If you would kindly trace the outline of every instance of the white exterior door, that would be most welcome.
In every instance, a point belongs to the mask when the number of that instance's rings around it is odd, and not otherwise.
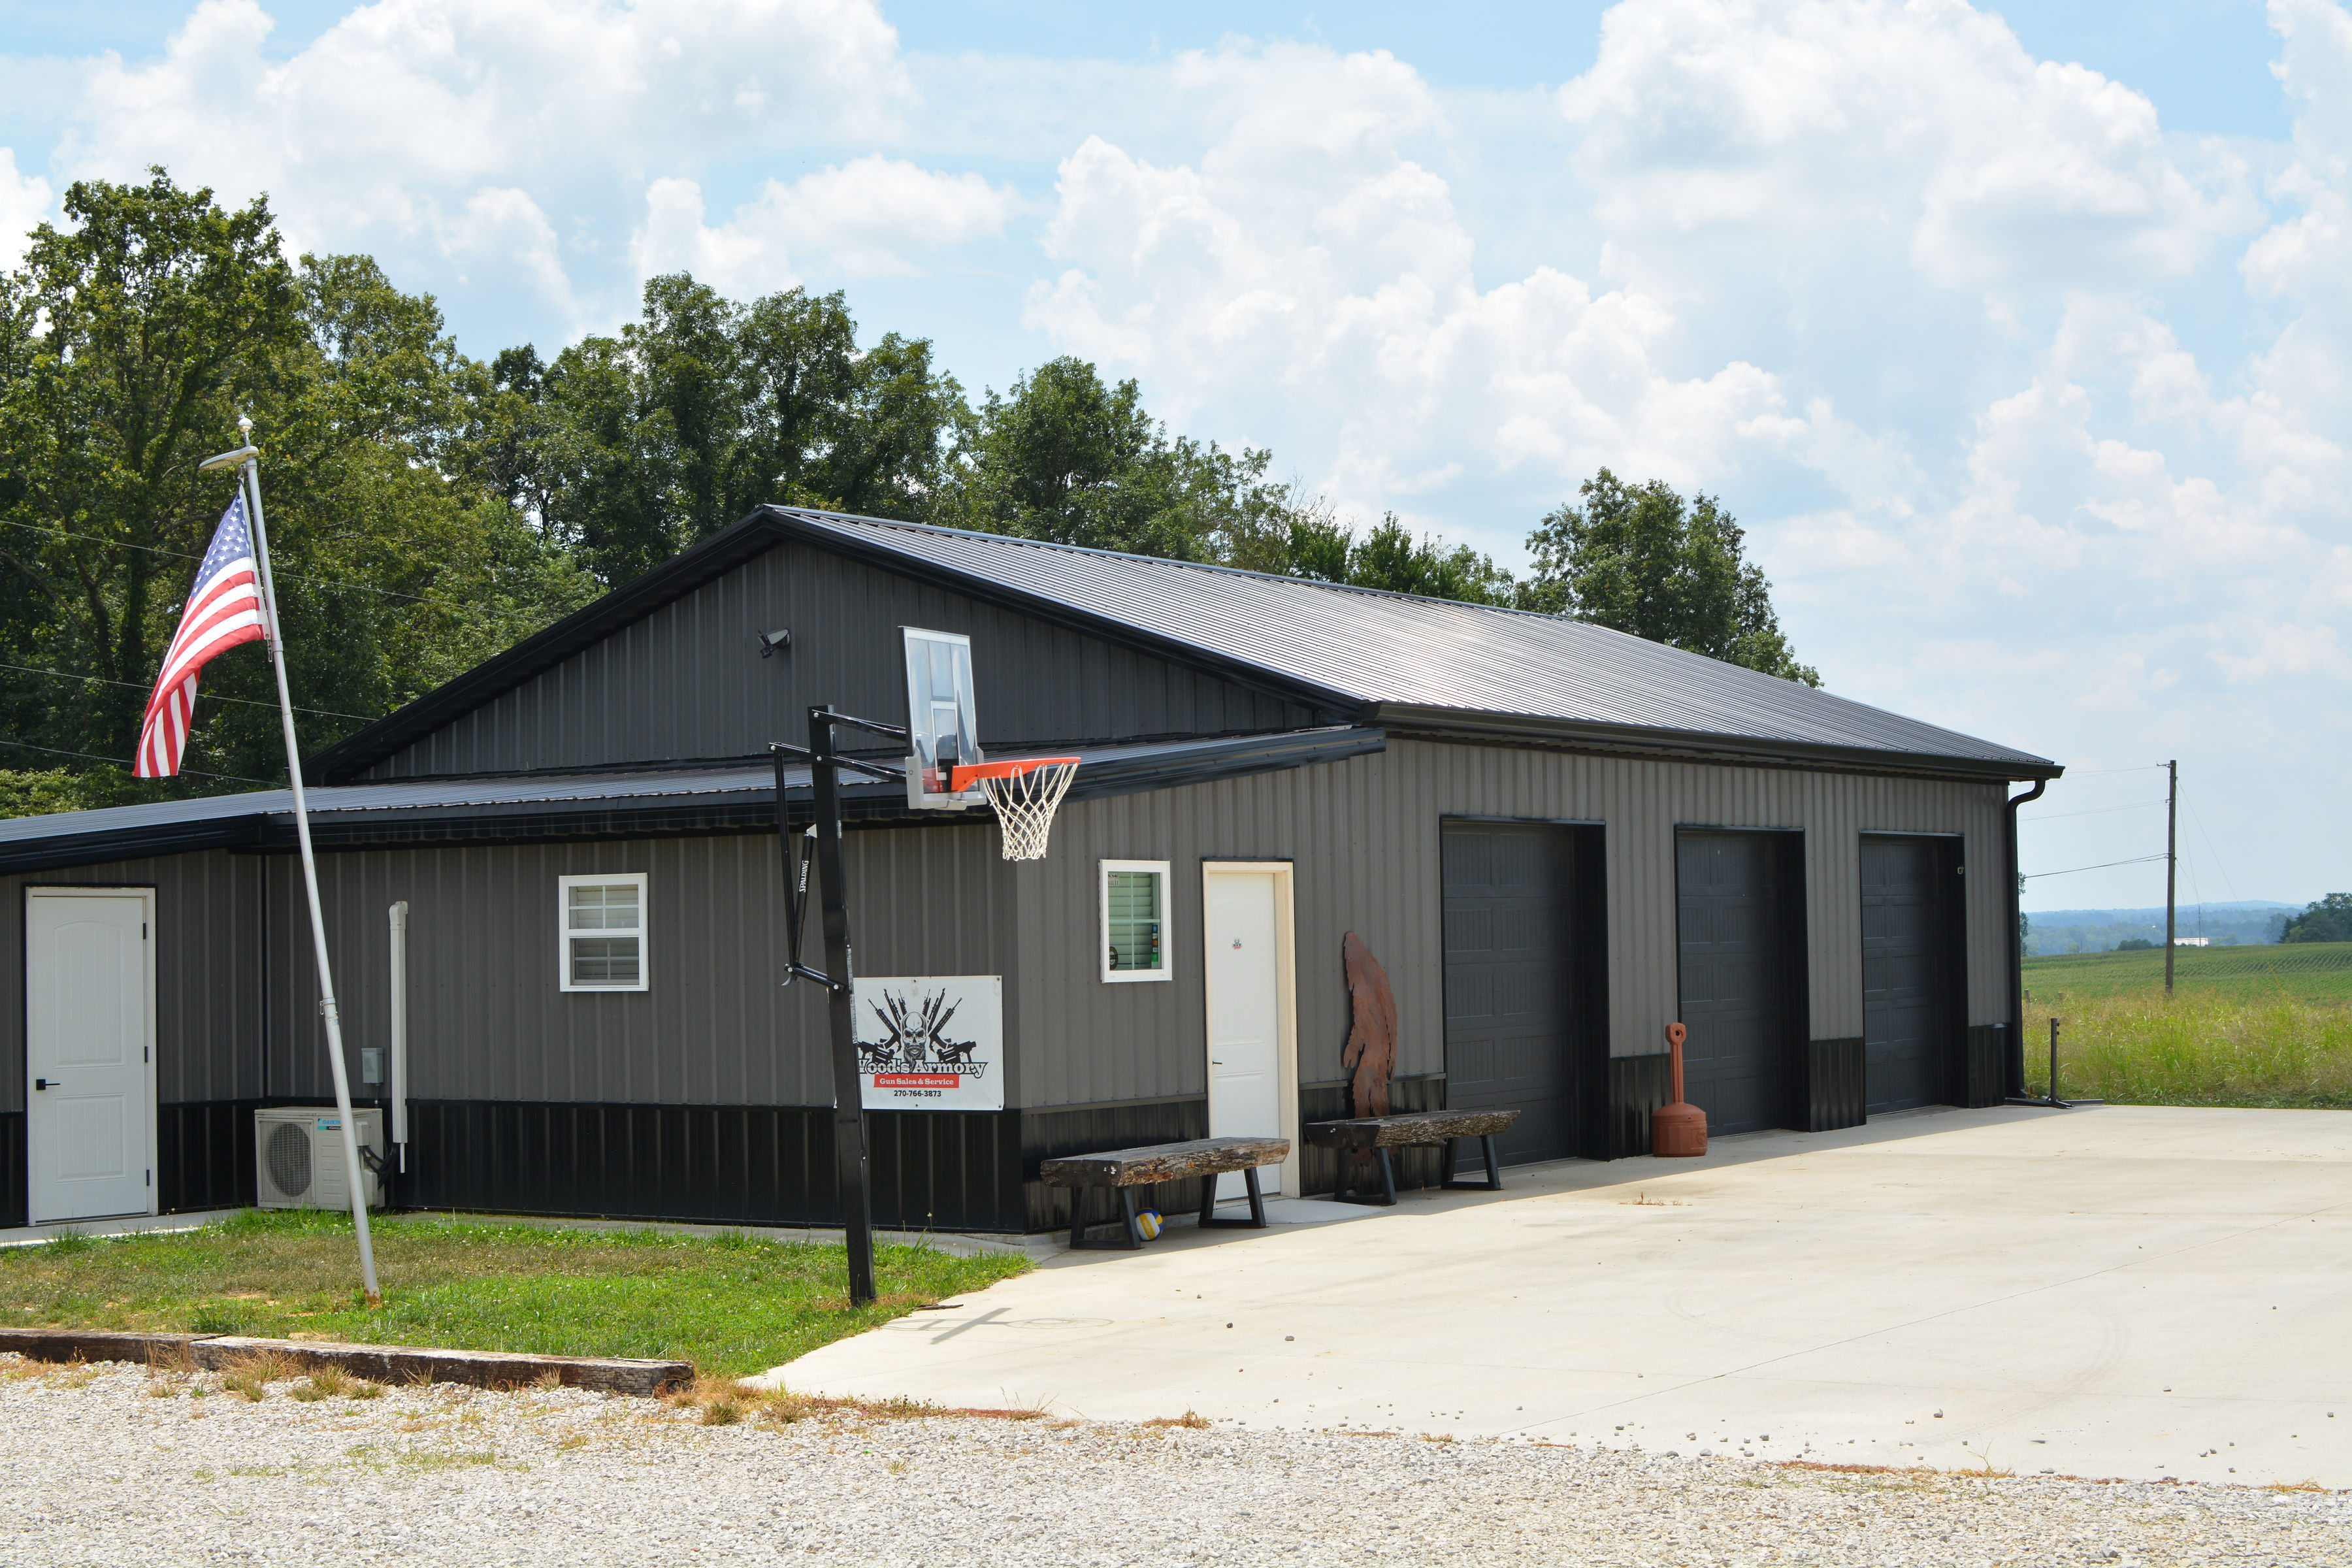
[[[30,1220],[37,1224],[153,1213],[153,1017],[151,951],[152,894],[143,889],[34,889],[26,894],[26,1089]]]
[[[1281,985],[1285,955],[1280,952],[1276,872],[1220,870],[1206,875],[1205,935],[1211,1136],[1285,1136]],[[1240,1173],[1219,1177],[1219,1198],[1239,1196],[1246,1191]],[[1281,1166],[1268,1166],[1259,1172],[1263,1191],[1282,1191]]]

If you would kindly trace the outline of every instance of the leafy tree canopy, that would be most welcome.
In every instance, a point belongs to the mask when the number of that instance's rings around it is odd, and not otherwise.
[[[1580,500],[1549,513],[1527,541],[1537,569],[1519,595],[1521,607],[1587,621],[1810,686],[1821,684],[1818,671],[1797,661],[1777,623],[1765,574],[1744,555],[1744,532],[1716,499],[1700,493],[1686,501],[1662,480],[1630,486],[1605,468],[1580,488]]]
[[[480,476],[514,504],[533,508],[604,584],[622,583],[772,501],[913,521],[930,513],[947,478],[954,439],[970,420],[958,383],[932,367],[930,343],[889,333],[861,352],[843,294],[811,296],[799,288],[739,306],[684,273],[649,280],[640,320],[613,337],[586,337],[541,371],[530,347],[501,355],[491,369]]]
[[[2302,912],[2288,919],[2280,938],[2281,942],[2352,942],[2352,893],[2338,892],[2329,894],[2307,906]]]

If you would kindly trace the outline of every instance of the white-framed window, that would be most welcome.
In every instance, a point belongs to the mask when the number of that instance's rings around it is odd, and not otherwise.
[[[647,990],[646,910],[647,875],[643,872],[559,877],[560,987],[563,992]]]
[[[1100,954],[1103,980],[1108,983],[1162,981],[1171,979],[1172,923],[1169,916],[1170,863],[1166,861],[1106,860],[1100,862],[1099,902],[1101,912]]]

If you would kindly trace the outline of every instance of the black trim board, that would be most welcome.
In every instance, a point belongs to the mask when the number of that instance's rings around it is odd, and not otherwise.
[[[270,1104],[310,1102],[253,1099],[159,1105],[156,1144],[158,1151],[157,1194],[159,1213],[168,1214],[253,1206],[257,1202],[253,1112]]]
[[[1671,1056],[1664,1052],[1611,1058],[1606,1060],[1606,1152],[1600,1157],[1612,1160],[1651,1153],[1651,1120],[1653,1112],[1672,1100]]]
[[[1991,1107],[2003,1103],[2009,1056],[2005,1040],[2005,1025],[1969,1025],[1965,1030],[1961,1058],[1956,1073],[1955,1104],[1969,1108]]]
[[[1867,1074],[1865,1043],[1863,1037],[1809,1040],[1806,1048],[1805,1079],[1801,1090],[1804,1115],[1799,1126],[1803,1131],[1824,1131],[1862,1125],[1867,1120]]]
[[[0,1229],[22,1227],[28,1223],[29,1175],[26,1110],[0,1112]]]

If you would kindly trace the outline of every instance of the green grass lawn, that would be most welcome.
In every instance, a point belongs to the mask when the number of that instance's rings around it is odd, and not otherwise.
[[[844,1248],[837,1245],[777,1244],[732,1235],[713,1238],[453,1222],[427,1216],[378,1216],[373,1227],[384,1304],[366,1309],[357,1288],[357,1259],[348,1215],[254,1211],[191,1233],[82,1238],[0,1250],[0,1323],[221,1332],[530,1352],[685,1359],[712,1376],[745,1376],[924,1306],[1026,1270],[1020,1256],[960,1258],[919,1247],[877,1247],[878,1303],[855,1312],[847,1307]]]
[[[2162,950],[2027,958],[2023,970],[2028,1000],[2025,1060],[2030,1092],[2046,1092],[2048,1019],[2061,1020],[2060,1093],[2126,1103],[2229,1106],[2352,1108],[2352,943],[2295,944],[2176,950],[2176,990],[2169,999],[2162,992]]]

